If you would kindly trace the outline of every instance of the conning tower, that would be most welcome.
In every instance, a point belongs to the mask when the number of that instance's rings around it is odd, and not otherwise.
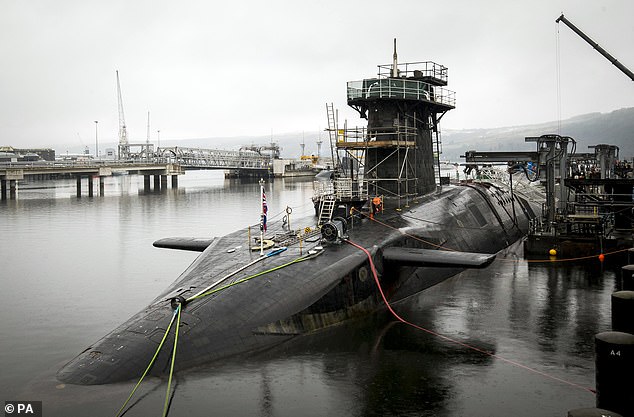
[[[367,119],[367,131],[345,135],[337,141],[337,149],[346,151],[352,158],[364,159],[363,174],[370,194],[401,198],[412,195],[420,195],[434,190],[436,186],[435,175],[440,149],[438,123],[444,114],[455,107],[455,93],[445,88],[447,84],[447,67],[429,61],[398,64],[396,42],[394,38],[393,63],[379,66],[378,77],[347,82],[347,104],[359,112],[361,117]],[[361,152],[365,158],[359,158]]]

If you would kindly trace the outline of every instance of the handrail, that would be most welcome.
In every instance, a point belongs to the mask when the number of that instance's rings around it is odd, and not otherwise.
[[[402,63],[397,65],[398,72],[400,76],[411,76],[420,74],[420,76],[434,78],[442,81],[446,83],[448,76],[448,68],[444,66],[431,61],[424,61],[420,62],[414,62]],[[379,77],[391,77],[393,64],[385,64],[383,65],[379,65]]]
[[[314,195],[314,199],[320,199],[333,196],[337,200],[366,200],[368,197],[368,181],[363,179],[355,180],[348,178],[339,178],[332,181],[314,181],[313,185]]]
[[[360,99],[386,98],[395,99],[405,99],[432,102],[448,106],[455,107],[455,92],[442,87],[435,86],[423,81],[408,79],[386,78],[379,79],[375,78],[356,81],[351,81],[347,83],[347,97],[348,101],[352,101]]]

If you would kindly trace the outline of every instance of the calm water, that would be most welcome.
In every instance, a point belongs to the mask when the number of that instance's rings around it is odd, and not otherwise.
[[[152,241],[169,236],[218,236],[259,221],[258,183],[225,180],[219,172],[198,172],[182,175],[178,190],[141,194],[142,176],[109,177],[103,197],[75,199],[75,180],[21,184],[17,201],[0,201],[0,282],[3,298],[0,309],[0,392],[4,400],[42,400],[45,416],[114,416],[136,382],[99,386],[63,386],[53,376],[62,365],[146,305],[193,261],[197,253],[152,248]],[[585,390],[543,376],[393,321],[385,312],[246,357],[240,357],[179,373],[170,416],[331,416],[565,416],[568,409],[594,406],[594,396]],[[401,316],[428,329],[582,387],[594,388],[593,335],[610,328],[610,295],[615,289],[615,274],[608,266],[604,272],[598,262],[571,265],[525,262],[517,246],[503,254],[486,270],[465,272],[397,306]],[[289,205],[294,208],[293,216],[312,213],[312,182],[276,180],[267,186],[270,219]],[[160,415],[167,383],[153,378],[142,385],[137,402],[126,416]]]

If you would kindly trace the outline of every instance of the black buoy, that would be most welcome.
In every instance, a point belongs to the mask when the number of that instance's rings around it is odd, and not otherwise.
[[[634,391],[634,380],[632,376],[634,372],[634,335],[626,333],[612,331],[610,332],[603,332],[595,335],[596,397],[596,407],[615,411],[625,416],[634,416],[634,401],[631,396]]]
[[[569,410],[567,416],[568,417],[623,417],[622,415],[608,410],[597,408],[581,408],[579,409]]]
[[[627,333],[634,334],[634,291],[616,291],[611,296],[612,329],[612,330]]]
[[[626,265],[621,268],[621,290],[634,290],[634,264],[629,264],[631,265]]]

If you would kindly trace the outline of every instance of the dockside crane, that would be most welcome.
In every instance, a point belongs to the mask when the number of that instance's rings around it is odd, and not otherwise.
[[[567,26],[588,43],[602,55],[625,74],[634,82],[634,73],[622,64],[615,58],[585,34],[567,19],[565,18],[563,12],[560,17],[556,19],[555,23],[563,22]]]
[[[128,139],[124,113],[123,102],[121,92],[118,70],[116,72],[117,85],[118,101],[119,123],[119,140],[118,155],[118,159],[128,159],[129,157],[130,149]]]

